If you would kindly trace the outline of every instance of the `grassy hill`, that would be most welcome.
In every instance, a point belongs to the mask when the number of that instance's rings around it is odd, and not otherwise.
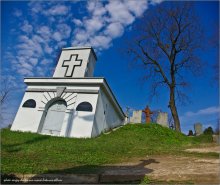
[[[144,157],[148,155],[160,155],[165,154],[186,155],[182,151],[187,147],[189,147],[212,141],[211,136],[188,137],[182,134],[156,124],[150,124],[146,125],[142,124],[131,124],[122,127],[108,134],[103,134],[97,138],[87,139],[64,138],[60,137],[54,137],[30,133],[14,132],[7,129],[1,129],[1,165],[2,173],[50,173],[61,172],[65,173],[74,172],[85,172],[96,170],[98,166],[132,160],[134,158]]]

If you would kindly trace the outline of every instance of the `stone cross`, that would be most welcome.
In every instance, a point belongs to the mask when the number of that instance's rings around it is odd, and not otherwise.
[[[72,77],[74,70],[75,67],[77,66],[81,66],[82,62],[82,60],[78,59],[78,55],[77,54],[73,54],[71,55],[69,60],[64,60],[63,63],[62,67],[66,67],[67,68],[66,70],[65,77]]]
[[[152,113],[153,115],[153,112],[151,112],[149,107],[148,106],[143,110],[141,111],[144,112],[146,117],[146,123],[150,123],[151,121],[151,117],[150,117]]]

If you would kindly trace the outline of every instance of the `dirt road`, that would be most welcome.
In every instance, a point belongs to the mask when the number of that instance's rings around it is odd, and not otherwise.
[[[102,176],[102,181],[105,182],[111,181],[120,182],[120,178],[123,182],[123,179],[132,180],[143,178],[146,176],[152,179],[161,181],[166,182],[172,181],[179,182],[185,182],[203,184],[219,184],[220,161],[219,159],[207,158],[186,157],[176,156],[150,156],[152,157],[147,157],[136,162],[128,163],[124,163],[112,166],[106,167]],[[187,150],[190,152],[219,152],[219,146],[215,146],[213,147],[209,147],[193,149]]]

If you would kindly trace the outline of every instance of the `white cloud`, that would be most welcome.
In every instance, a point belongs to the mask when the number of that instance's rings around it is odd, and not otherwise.
[[[29,21],[24,21],[24,23],[21,27],[21,30],[27,33],[31,33],[33,30],[32,24],[31,26],[28,22]]]
[[[84,30],[75,30],[75,36],[74,41],[84,42],[85,41],[89,38],[89,34]]]
[[[131,12],[135,14],[135,16],[137,16],[138,17],[142,15],[146,9],[148,5],[148,2],[144,0],[139,0],[137,4],[137,1],[135,0],[128,0],[124,2],[126,3],[125,4]]]
[[[25,55],[25,51],[28,50],[29,50],[29,55],[32,50],[33,52],[32,56],[37,55],[41,55],[43,51],[42,52],[42,48],[40,44],[41,43],[39,43],[35,40],[31,40],[33,39],[26,37],[28,36],[20,36],[19,39],[20,43],[16,46],[18,49],[21,49],[17,51],[19,52],[17,53]]]
[[[51,31],[49,27],[47,26],[43,26],[39,27],[39,29],[37,31],[38,34],[45,39],[45,38],[48,39],[50,37],[51,33]]]
[[[69,12],[69,8],[67,6],[63,5],[56,5],[52,7],[48,10],[44,11],[44,14],[47,15],[54,15],[52,16],[61,15],[65,15]]]
[[[50,63],[51,62],[53,62],[51,60],[43,59],[41,62],[42,65],[46,65]]]
[[[38,63],[38,59],[36,58],[30,58],[29,60],[32,65],[34,66]]]
[[[77,19],[76,20],[74,17],[73,22],[76,26],[82,26],[83,24],[81,20]]]
[[[21,49],[17,51],[18,56],[25,56],[32,57],[34,55],[34,51],[30,48],[31,49],[27,48],[29,49]]]
[[[16,9],[13,13],[13,15],[17,17],[21,17],[22,15],[22,11],[18,9]]]
[[[26,17],[24,17],[22,27],[21,25],[22,34],[18,36],[18,41],[14,48],[16,48],[15,55],[14,54],[10,56],[10,60],[13,65],[12,68],[21,75],[29,75],[36,74],[45,75],[50,67],[40,70],[33,70],[37,67],[47,66],[53,63],[54,58],[57,58],[52,54],[57,54],[57,50],[63,47],[68,47],[70,42],[74,46],[92,46],[97,51],[109,48],[112,44],[113,39],[122,36],[126,28],[132,25],[136,18],[142,15],[148,7],[148,0],[137,0],[139,1],[132,0],[110,1],[92,1],[94,0],[86,2],[87,7],[85,7],[88,14],[81,18],[74,17],[75,9],[71,8],[72,2],[62,2],[56,3],[52,2],[34,1],[28,3],[28,12],[32,12]],[[22,12],[18,9],[15,16],[21,16]]]
[[[24,76],[33,76],[33,73],[28,69],[24,68],[20,68],[19,70],[18,68],[18,73]]]
[[[44,43],[44,39],[38,35],[33,35],[32,40],[35,42],[40,43]]]
[[[212,107],[210,107],[199,110],[195,112],[191,112],[191,111],[185,113],[185,116],[190,117],[195,116],[208,115],[213,114],[220,113],[220,107],[214,106]]]
[[[93,18],[84,21],[85,26],[88,32],[92,33],[93,34],[95,32],[99,31],[103,26],[103,20],[99,17],[91,17]]]
[[[8,82],[10,87],[16,87],[17,86],[16,79],[14,76],[10,75],[6,77],[8,78],[4,80],[8,80],[6,81]]]
[[[62,41],[57,44],[59,48],[60,47],[63,47],[67,45],[67,42],[66,41]]]
[[[109,37],[104,36],[100,35],[102,36],[96,36],[90,40],[90,44],[96,48],[100,48],[100,47],[104,49],[106,49],[110,47],[111,42],[111,38]]]
[[[64,39],[66,39],[70,37],[71,30],[70,26],[69,26],[66,24],[59,24],[56,26],[56,30],[58,31],[54,32],[54,33],[52,37],[55,41],[59,42]]]
[[[126,5],[126,4],[121,1],[110,1],[108,5],[106,5],[106,9],[107,9],[109,14],[111,15],[110,19],[112,22],[116,22],[117,21],[125,25],[125,26],[131,24],[135,19],[134,17],[128,9]],[[135,2],[138,4],[138,1]]]
[[[29,6],[30,8],[31,6],[31,12],[35,14],[40,13],[43,9],[43,7],[41,3],[42,2],[32,1],[28,4]]]
[[[155,5],[160,3],[164,1],[165,0],[151,0],[150,3],[150,4]]]
[[[33,67],[32,65],[26,62],[21,62],[20,65],[22,66],[23,70],[24,68],[28,70],[28,71],[32,71]]]
[[[104,8],[103,4],[99,1],[89,1],[87,4],[87,8],[89,12],[93,14],[95,16],[101,16],[105,14],[107,10]]]
[[[44,76],[45,71],[44,68],[37,66],[39,67],[36,67],[37,74],[40,76]]]
[[[53,52],[53,48],[52,48],[47,45],[46,45],[44,49],[44,50],[47,54],[51,54]]]
[[[87,9],[90,14],[90,16],[85,17],[81,20],[77,19],[73,20],[74,24],[78,27],[73,31],[74,35],[73,39],[72,44],[81,46],[84,45],[90,45],[97,50],[101,50],[106,49],[112,45],[112,40],[123,35],[125,28],[133,23],[137,17],[141,16],[148,7],[147,0],[143,0],[135,1],[131,0],[127,1],[126,0],[122,1],[109,1],[105,3],[101,1],[88,1],[87,5]]]
[[[70,36],[71,31],[71,27],[66,24],[58,24],[57,27],[57,29],[62,36],[62,38],[69,38]]]
[[[57,41],[61,41],[62,39],[62,37],[60,33],[59,32],[55,32],[53,35],[53,39],[55,39]]]
[[[51,41],[53,33],[51,29],[49,28],[51,27],[45,26],[36,26],[35,30],[36,34],[33,33],[32,35],[36,35],[43,39],[43,42],[41,43],[47,43]],[[39,42],[39,41],[40,40],[36,41]]]
[[[123,26],[119,23],[117,21],[116,23],[112,23],[109,25],[107,27],[105,31],[105,34],[108,35],[113,38],[119,37],[123,34],[124,30]]]

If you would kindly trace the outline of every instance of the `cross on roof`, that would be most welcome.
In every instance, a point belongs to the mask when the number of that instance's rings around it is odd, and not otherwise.
[[[78,54],[73,54],[71,55],[69,60],[64,60],[62,66],[62,67],[66,67],[65,77],[72,77],[74,70],[76,66],[81,66],[82,62],[82,60],[78,59]]]

